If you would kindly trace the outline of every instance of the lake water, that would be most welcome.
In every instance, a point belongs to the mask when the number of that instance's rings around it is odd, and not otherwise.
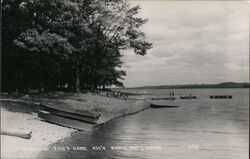
[[[181,95],[187,95],[191,94],[197,96],[197,99],[189,100],[177,99],[174,101],[152,101],[158,104],[180,105],[180,108],[149,109],[134,115],[113,120],[93,131],[87,132],[80,132],[76,135],[62,142],[52,145],[50,152],[40,153],[43,158],[84,158],[123,159],[127,158],[142,159],[235,159],[245,159],[249,158],[248,154],[249,144],[249,89],[164,89],[134,90],[130,89],[125,91],[152,94],[143,96],[144,98],[159,97],[168,97],[170,92],[174,92],[177,97]],[[233,95],[233,99],[209,99],[209,95],[218,95],[220,94]],[[54,149],[56,147],[64,147],[68,146],[71,150],[56,151]],[[78,146],[78,150],[72,150]]]

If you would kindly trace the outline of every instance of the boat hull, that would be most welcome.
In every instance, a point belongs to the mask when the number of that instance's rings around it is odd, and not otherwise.
[[[61,116],[49,113],[50,112],[43,111],[39,111],[38,113],[38,117],[39,117],[46,121],[63,126],[76,129],[79,130],[87,131],[92,129],[95,125],[96,124],[93,124],[85,122],[78,120],[73,119]]]
[[[176,105],[169,106],[171,105],[163,105],[151,104],[150,107],[153,108],[174,108],[181,107]]]
[[[42,101],[40,105],[44,107],[50,109],[48,108],[52,109],[65,112],[79,115],[84,116],[86,116],[90,118],[94,118],[94,119],[99,117],[101,115],[96,113],[95,113],[85,110],[74,109],[72,108],[68,105],[62,102],[57,102],[59,101],[54,102],[50,101]]]
[[[41,110],[49,112],[52,114],[65,117],[73,119],[80,120],[85,122],[94,123],[92,124],[97,124],[98,118],[100,117],[95,118],[87,116],[76,114],[63,111],[57,110],[58,109],[53,109],[48,107],[45,107],[41,108]]]

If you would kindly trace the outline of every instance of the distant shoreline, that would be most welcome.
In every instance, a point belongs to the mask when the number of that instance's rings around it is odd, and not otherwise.
[[[204,87],[192,87],[194,88],[188,87],[175,87],[161,88],[153,88],[149,87],[151,88],[145,87],[136,87],[126,88],[126,87],[123,89],[233,89],[231,88],[240,89],[249,89],[250,87],[206,87],[208,88]]]
[[[151,86],[134,87],[126,88],[127,89],[205,89],[222,88],[250,88],[249,85],[249,83],[240,83],[228,82],[224,82],[226,83],[212,84],[194,84],[178,85],[167,85]]]

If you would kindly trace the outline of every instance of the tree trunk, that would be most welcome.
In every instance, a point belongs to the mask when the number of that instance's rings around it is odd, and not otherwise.
[[[94,89],[94,79],[93,74],[92,72],[91,79],[91,90],[93,93]]]
[[[94,66],[92,66],[91,69],[91,90],[93,93],[94,89]]]
[[[40,93],[43,92],[43,88],[44,86],[43,81],[44,77],[43,79],[43,73],[42,64],[38,59],[39,73],[40,74],[39,77],[40,82],[39,91]]]
[[[79,93],[80,91],[80,67],[79,69],[80,65],[79,62],[80,64],[79,58],[76,58],[76,84],[75,82],[76,86],[76,90],[75,88],[76,93]]]
[[[40,80],[40,86],[39,91],[40,93],[44,91],[43,86],[43,82],[44,81]]]

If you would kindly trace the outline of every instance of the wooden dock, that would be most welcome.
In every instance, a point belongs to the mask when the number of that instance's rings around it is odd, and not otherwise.
[[[232,99],[232,95],[210,95],[210,99]]]
[[[151,98],[151,100],[175,100],[177,98],[173,97],[168,97],[164,98]]]

